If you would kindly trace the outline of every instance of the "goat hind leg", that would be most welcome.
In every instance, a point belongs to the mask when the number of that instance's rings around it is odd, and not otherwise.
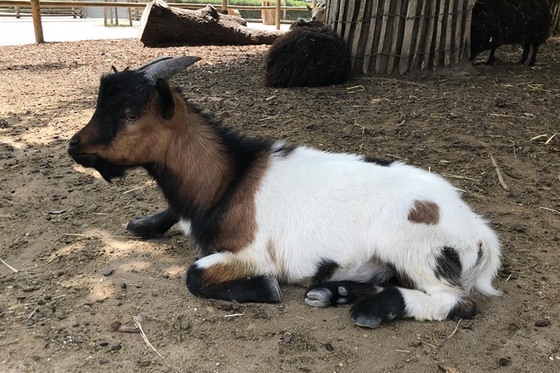
[[[278,282],[275,277],[259,272],[254,265],[238,258],[233,253],[223,252],[209,255],[198,260],[188,269],[186,279],[187,287],[191,293],[200,297],[233,301],[240,303],[254,302],[261,303],[280,303],[282,298]]]
[[[435,320],[440,321],[448,319],[470,319],[476,315],[477,311],[475,303],[465,295],[461,288],[442,284],[442,286],[427,293],[419,290],[396,287],[388,287],[376,294],[368,296],[358,301],[351,309],[351,315],[356,324],[364,327],[375,328],[382,324],[396,319],[409,317],[420,321],[429,320]]]
[[[180,218],[178,214],[170,207],[168,209],[152,215],[133,218],[127,225],[127,230],[134,235],[144,238],[148,238],[161,235],[171,228],[174,224],[178,222]]]

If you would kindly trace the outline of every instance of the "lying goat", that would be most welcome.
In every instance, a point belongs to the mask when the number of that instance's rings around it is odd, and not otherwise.
[[[351,60],[350,53],[343,39],[333,30],[328,26],[320,22],[299,19],[290,26],[290,31],[277,38],[265,55],[264,61],[265,67],[264,82],[266,86],[275,87],[325,86],[344,83],[350,77],[351,69]]]
[[[300,283],[310,279],[312,283],[304,302],[319,307],[355,302],[350,314],[357,325],[374,327],[399,317],[409,317],[421,320],[444,320],[450,318],[470,318],[476,314],[476,306],[468,295],[475,290],[488,295],[498,295],[492,284],[500,263],[500,248],[497,236],[460,198],[455,188],[441,177],[399,162],[383,161],[359,155],[331,153],[258,138],[247,138],[223,126],[185,99],[179,91],[171,89],[166,79],[197,61],[198,56],[158,60],[137,70],[118,72],[102,77],[96,111],[88,124],[70,139],[68,152],[80,165],[96,168],[106,180],[123,175],[127,168],[143,166],[157,182],[171,206],[168,210],[136,222],[136,228],[145,232],[163,232],[180,219],[194,239],[200,258],[187,270],[187,288],[197,296],[243,302],[281,302],[279,282]]]

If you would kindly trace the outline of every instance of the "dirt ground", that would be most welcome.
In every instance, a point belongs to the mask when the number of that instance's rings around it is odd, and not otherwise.
[[[146,49],[136,39],[0,47],[0,258],[19,272],[0,263],[0,372],[417,372],[560,372],[560,259],[560,40],[552,40],[542,48],[535,69],[513,65],[520,53],[504,46],[498,55],[502,62],[491,68],[478,64],[472,74],[433,74],[398,79],[378,78],[355,79],[338,87],[275,90],[261,86],[261,60],[267,46]],[[137,66],[161,55],[200,55],[204,60],[176,79],[190,97],[207,106],[231,126],[250,135],[263,135],[334,151],[355,152],[404,161],[446,176],[478,212],[489,218],[503,241],[503,265],[496,285],[505,293],[497,299],[477,297],[480,313],[474,320],[435,322],[399,321],[371,331],[353,325],[346,306],[318,310],[303,304],[304,288],[283,285],[284,301],[282,305],[232,304],[197,298],[188,292],[184,283],[185,269],[195,258],[192,242],[175,227],[160,239],[144,241],[130,236],[124,228],[130,218],[164,209],[165,203],[153,182],[140,169],[109,185],[96,172],[78,167],[66,154],[67,140],[88,121],[94,109],[99,77],[114,65],[119,69]],[[140,316],[143,331],[159,355],[147,345],[140,334],[113,330],[115,321],[131,327],[134,316]],[[489,155],[493,154],[509,190],[502,188]]]

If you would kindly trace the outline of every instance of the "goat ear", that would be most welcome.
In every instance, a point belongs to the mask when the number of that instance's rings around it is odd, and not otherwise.
[[[175,107],[175,103],[173,95],[170,87],[166,80],[159,78],[156,82],[156,89],[159,97],[158,98],[160,108],[162,117],[167,120],[172,118],[174,113]]]

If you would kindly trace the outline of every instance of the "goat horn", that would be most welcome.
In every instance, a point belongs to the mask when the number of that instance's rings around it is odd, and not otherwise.
[[[191,65],[200,60],[202,58],[195,56],[185,56],[176,58],[168,57],[161,57],[155,60],[154,60],[138,69],[138,71],[143,72],[146,77],[155,84],[155,83],[158,78],[167,79]]]

